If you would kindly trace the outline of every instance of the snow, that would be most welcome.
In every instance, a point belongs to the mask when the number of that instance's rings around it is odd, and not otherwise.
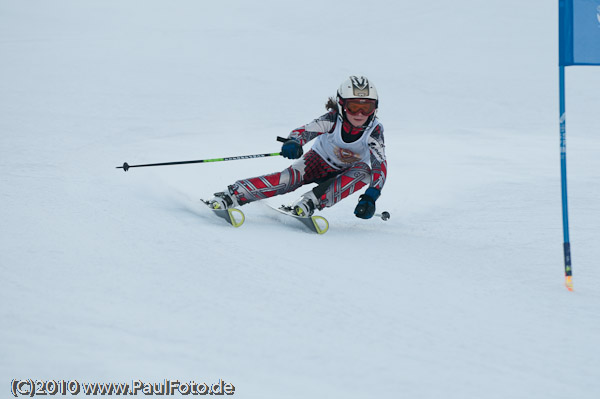
[[[600,393],[600,270],[600,211],[599,68],[573,67],[567,69],[567,122],[570,214],[575,292],[564,289],[558,122],[557,4],[541,0],[490,2],[463,0],[450,2],[362,1],[244,2],[96,0],[15,1],[0,1],[0,219],[0,380],[7,394],[11,379],[60,379],[94,382],[160,381],[170,379],[233,383],[239,398],[597,398]],[[276,138],[324,113],[324,103],[349,74],[365,74],[377,85],[381,100],[379,116],[384,125],[390,176],[376,207],[391,212],[391,220],[359,220],[352,215],[356,197],[323,212],[332,226],[326,236],[313,235],[259,203],[243,207],[247,222],[237,230],[210,214],[199,202],[237,179],[285,169],[290,161],[279,157],[216,163],[123,170],[114,168],[126,161],[131,164],[189,160],[280,151]],[[292,201],[309,187],[270,201],[273,205]]]

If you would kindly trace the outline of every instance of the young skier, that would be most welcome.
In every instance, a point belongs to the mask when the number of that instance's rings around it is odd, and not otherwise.
[[[376,115],[378,107],[378,96],[375,86],[365,77],[352,76],[341,84],[337,92],[337,99],[330,98],[326,105],[329,112],[309,123],[292,131],[282,146],[282,155],[288,159],[299,159],[282,172],[239,180],[228,186],[226,190],[215,194],[209,205],[214,209],[224,209],[244,205],[251,202],[291,192],[303,185],[311,183],[318,183],[316,187],[305,193],[291,205],[292,212],[298,216],[309,217],[313,214],[315,209],[321,210],[326,207],[330,207],[367,185],[367,190],[360,197],[354,213],[358,218],[369,219],[375,214],[375,203],[379,196],[386,180],[387,166],[384,149],[383,127]],[[310,150],[304,155],[302,146],[316,137],[316,141]]]

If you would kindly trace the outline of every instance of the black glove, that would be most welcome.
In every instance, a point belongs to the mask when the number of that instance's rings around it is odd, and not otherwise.
[[[290,159],[297,159],[301,157],[303,153],[303,149],[300,143],[294,139],[290,139],[285,141],[281,149],[281,153],[283,157]]]
[[[375,201],[379,198],[380,194],[380,190],[373,187],[369,187],[364,194],[359,197],[359,201],[355,209],[354,214],[358,217],[364,219],[370,219],[374,215],[376,207],[375,206]]]

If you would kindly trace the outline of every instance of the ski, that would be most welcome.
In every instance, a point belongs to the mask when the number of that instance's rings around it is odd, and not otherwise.
[[[328,231],[329,227],[329,223],[325,218],[321,216],[301,217],[294,214],[291,207],[282,205],[278,208],[267,204],[270,208],[282,214],[292,217],[300,222],[311,230],[311,231],[320,235],[324,234]]]
[[[201,202],[205,204],[214,214],[221,218],[225,220],[234,227],[239,227],[243,224],[245,220],[245,216],[243,212],[237,208],[219,209],[214,209],[210,207],[210,201],[208,201],[201,199]]]

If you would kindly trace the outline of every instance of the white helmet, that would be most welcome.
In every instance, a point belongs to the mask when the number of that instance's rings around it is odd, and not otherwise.
[[[376,108],[378,107],[378,95],[375,86],[364,76],[351,76],[341,84],[337,93],[337,102],[339,114],[344,116],[344,108],[343,104],[345,99],[368,99],[375,100]]]

